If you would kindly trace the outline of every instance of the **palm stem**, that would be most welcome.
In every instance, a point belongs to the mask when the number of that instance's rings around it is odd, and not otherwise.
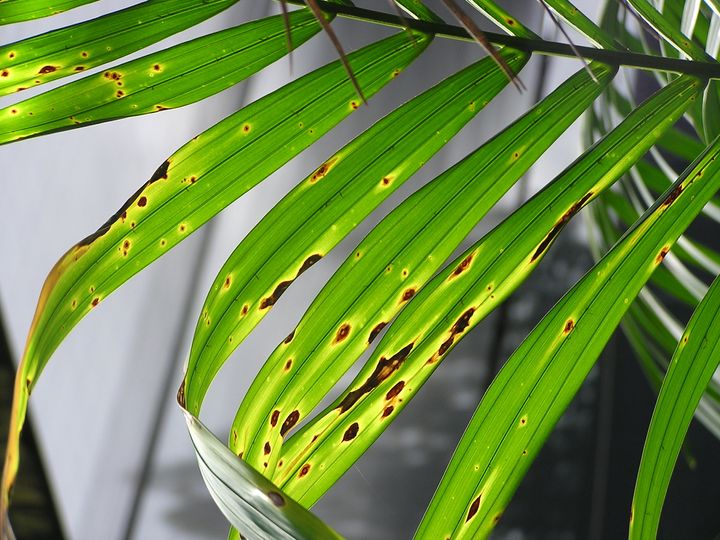
[[[489,42],[498,45],[503,45],[538,54],[578,58],[578,54],[584,59],[595,60],[611,65],[654,71],[661,71],[687,74],[709,79],[720,79],[720,64],[700,61],[682,60],[626,51],[600,49],[583,46],[572,47],[567,44],[539,39],[525,38],[490,32],[484,32]],[[399,28],[409,28],[446,38],[467,41],[474,41],[473,37],[462,27],[435,22],[410,19],[401,19],[396,15],[368,9],[331,3],[323,0],[317,0],[317,4],[322,10],[342,17]],[[287,0],[289,4],[305,6],[303,0]]]

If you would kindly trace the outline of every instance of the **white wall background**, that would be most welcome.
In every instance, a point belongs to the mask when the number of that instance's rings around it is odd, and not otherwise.
[[[52,358],[32,396],[31,409],[67,533],[72,539],[123,538],[151,433],[159,435],[144,495],[136,516],[132,538],[223,538],[226,526],[204,489],[182,419],[174,400],[196,315],[215,273],[244,235],[287,190],[315,169],[324,158],[385,113],[448,74],[477,59],[481,52],[472,45],[437,39],[431,49],[376,98],[309,151],[288,164],[205,227],[109,297],[73,331]],[[22,350],[38,294],[47,272],[67,248],[97,228],[150,176],[160,163],[183,143],[247,102],[256,99],[289,80],[289,66],[284,59],[247,82],[200,103],[180,109],[43,137],[0,147],[0,254],[0,303],[16,358]],[[203,415],[222,440],[236,407],[261,362],[287,332],[351,246],[362,236],[359,230],[287,292],[279,304],[234,355],[211,390]],[[533,92],[536,60],[521,74],[530,91],[520,95],[510,87],[392,199],[396,201],[441,172],[528,109]],[[5,43],[134,3],[129,1],[107,0],[37,23],[0,27],[0,41]],[[152,49],[277,11],[276,2],[244,1],[215,18]],[[555,145],[531,175],[531,191],[544,184],[579,153],[576,126]],[[294,77],[336,58],[324,36],[318,36],[294,54]],[[348,50],[388,33],[387,29],[338,19],[334,24]],[[548,91],[580,67],[576,60],[553,60],[547,83]],[[538,28],[535,3],[517,1],[513,13]],[[517,201],[513,192],[478,229],[484,231]],[[386,10],[386,2],[378,0],[356,4]],[[163,424],[158,428],[153,421],[159,406],[164,410]],[[393,205],[386,204],[369,221],[374,222]],[[161,393],[170,377],[168,395]]]

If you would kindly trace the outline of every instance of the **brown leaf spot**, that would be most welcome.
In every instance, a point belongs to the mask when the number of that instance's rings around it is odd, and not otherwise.
[[[584,195],[581,199],[573,204],[553,227],[540,244],[531,258],[531,263],[538,259],[547,249],[566,224],[585,204],[593,195],[594,193],[591,191]]]
[[[226,289],[227,289],[230,287],[231,283],[231,277],[229,274],[225,279],[223,287]]]
[[[401,302],[405,302],[409,300],[414,296],[416,292],[416,288],[407,288],[409,289],[405,290],[402,296]]]
[[[251,131],[251,127],[249,123],[248,125],[247,123],[243,125],[242,130],[244,133],[248,133]]]
[[[356,422],[352,423],[345,432],[342,440],[345,442],[349,441],[355,438],[359,430],[359,424]]]
[[[442,343],[438,351],[438,355],[441,356],[445,354],[452,345],[454,342],[454,337],[452,336]]]
[[[372,343],[383,329],[386,325],[386,323],[384,322],[380,322],[373,328],[369,336],[368,340],[368,344]]]
[[[385,408],[382,414],[382,417],[384,418],[388,417],[393,411],[394,409],[395,408],[391,405]]]
[[[180,233],[184,233],[186,230],[186,225],[184,224],[180,224],[178,229]]]
[[[283,281],[278,284],[273,292],[270,296],[263,299],[260,304],[260,309],[266,309],[273,306],[281,296],[287,289],[292,283],[292,279],[288,281]]]
[[[281,507],[285,505],[285,501],[281,494],[273,491],[269,491],[267,495],[271,502],[277,507]]]
[[[411,343],[405,347],[388,359],[381,357],[376,367],[373,372],[361,386],[354,390],[349,392],[341,402],[337,408],[343,413],[350,409],[364,394],[368,393],[375,388],[401,366],[415,344]]]
[[[87,58],[89,56],[88,53],[89,52],[83,51],[82,50],[81,55],[83,58]]]
[[[291,369],[292,365],[292,359],[288,359],[285,364],[285,368],[284,366],[285,371],[289,371]]]
[[[8,77],[10,73],[9,72],[8,70],[2,70],[4,71],[0,72],[0,77]]]
[[[392,182],[393,177],[389,176],[386,176],[382,178],[382,185],[387,186]]]
[[[398,76],[401,72],[400,69],[394,69],[392,73],[392,77],[394,78]]]
[[[122,78],[122,76],[119,72],[115,72],[107,71],[103,73],[103,77],[107,79],[116,81]]]
[[[353,110],[357,110],[359,108],[359,104],[355,101],[351,101],[350,104],[350,105]]]
[[[169,108],[162,105],[159,104],[155,105],[155,110],[158,111],[169,110],[167,109]]]
[[[12,59],[16,56],[14,52],[10,52],[8,55],[8,58]]]
[[[137,204],[139,207],[143,207],[146,206],[147,202],[147,197],[143,196],[142,196],[138,199]]]
[[[656,264],[660,264],[663,260],[669,251],[669,247],[668,246],[664,246],[661,250],[657,256],[655,260]]]
[[[468,511],[467,517],[466,518],[466,522],[470,521],[475,515],[478,512],[480,504],[481,499],[481,495],[478,495],[478,497],[474,499]]]
[[[315,183],[325,177],[339,159],[335,157],[330,159],[324,163],[310,176],[309,181],[311,183]]]
[[[461,263],[456,267],[451,276],[451,279],[459,275],[468,268],[473,259],[474,255],[471,253],[461,261]]]
[[[54,66],[50,65],[46,65],[41,68],[38,72],[40,74],[46,74],[51,73],[56,71],[58,69]]]
[[[464,312],[460,318],[456,321],[451,330],[451,334],[457,334],[461,333],[466,329],[469,324],[470,319],[475,312],[475,308],[470,308]]]
[[[161,247],[165,247],[167,243],[166,239],[161,239],[160,241],[160,245]]]
[[[170,165],[170,161],[166,160],[153,174],[147,183],[150,184],[162,179],[164,180],[168,178],[168,170]]]
[[[77,300],[75,299],[73,299],[71,303],[71,308],[74,309],[76,308],[77,304]]]
[[[241,311],[241,315],[244,316],[248,313],[249,307],[246,303],[242,308]]]
[[[338,343],[346,339],[349,334],[351,330],[351,326],[346,323],[339,328],[333,341],[334,344]]]
[[[298,476],[301,477],[307,475],[311,467],[311,465],[309,464],[305,464],[301,469]]]
[[[287,345],[288,344],[291,342],[294,337],[294,331],[295,333],[294,329],[284,340],[283,343]]]
[[[387,393],[386,396],[386,400],[391,400],[395,398],[403,389],[405,385],[405,381],[400,381],[394,385]]]
[[[271,416],[270,422],[272,427],[276,426],[279,419],[280,411],[278,410],[274,410]]]
[[[117,98],[121,98],[125,95],[123,91],[121,90],[117,90],[116,94],[115,94]]]
[[[83,71],[86,69],[85,66],[79,65],[74,68],[74,71],[78,72]]]
[[[91,303],[92,307],[96,307],[99,303],[99,298],[97,297],[95,297],[92,301]]]
[[[497,513],[493,518],[493,524],[498,524],[502,516],[502,513]]]
[[[162,69],[161,68],[160,64],[154,64],[153,66],[153,70],[157,72],[158,72]]]
[[[299,276],[317,262],[322,259],[322,255],[318,254],[313,254],[308,257],[303,263],[297,273],[296,277]]]
[[[290,430],[294,427],[300,418],[300,414],[298,410],[293,410],[288,416],[282,425],[280,434],[283,438],[287,433]]]
[[[269,442],[265,442],[263,449],[264,455],[267,455],[271,453],[271,446]]]
[[[564,334],[569,334],[574,328],[574,322],[572,319],[568,319],[563,330]]]
[[[663,202],[661,206],[670,206],[679,196],[682,192],[684,187],[680,183],[666,198]]]

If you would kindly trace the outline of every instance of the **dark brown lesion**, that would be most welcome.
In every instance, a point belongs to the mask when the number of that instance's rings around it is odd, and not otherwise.
[[[298,271],[297,276],[299,276],[308,269],[323,258],[321,254],[313,254],[306,259]]]
[[[478,495],[478,497],[474,499],[468,511],[468,513],[465,521],[467,522],[471,520],[477,513],[479,509],[481,499],[481,495]]]
[[[359,430],[359,424],[356,422],[352,423],[345,432],[342,439],[345,443],[355,438]]]
[[[268,297],[264,298],[260,303],[260,309],[266,309],[273,306],[292,283],[292,280],[288,280],[279,283],[276,287],[272,294]]]
[[[351,329],[351,325],[344,323],[338,330],[332,344],[336,344],[346,339],[350,333]]]
[[[50,65],[46,65],[41,68],[38,72],[40,74],[44,74],[53,73],[53,72],[57,71],[57,67]]]
[[[287,345],[288,344],[293,340],[295,332],[295,330],[292,330],[289,335],[284,339],[283,343]]]
[[[474,255],[472,253],[465,257],[461,262],[454,270],[450,277],[451,279],[459,275],[467,269],[470,265],[473,259]]]
[[[289,431],[296,425],[300,418],[300,414],[298,410],[293,410],[288,416],[282,425],[280,433],[283,438],[287,433]]]
[[[272,427],[276,426],[279,419],[280,411],[278,410],[274,410],[271,416],[270,422]]]
[[[390,405],[391,406],[388,406],[384,409],[382,414],[382,418],[385,418],[392,414],[393,410],[394,410],[394,406]]]
[[[271,452],[271,446],[269,442],[265,442],[263,449],[264,455],[269,455]]]
[[[669,247],[665,246],[661,250],[659,254],[657,255],[656,260],[656,264],[660,264],[662,262],[669,251]]]
[[[438,361],[448,351],[455,341],[455,336],[465,331],[465,330],[469,325],[470,320],[475,312],[475,308],[468,308],[453,325],[450,330],[450,335],[440,346],[437,352],[431,356],[427,363],[432,364]]]
[[[349,392],[340,403],[337,408],[343,413],[352,408],[355,404],[363,395],[368,393],[378,386],[402,365],[414,346],[414,343],[410,343],[388,359],[381,357],[374,371],[362,385],[356,389]]]
[[[394,385],[387,393],[386,396],[386,400],[391,400],[398,396],[403,389],[405,385],[405,381],[400,381]]]
[[[127,217],[127,211],[149,185],[159,180],[168,178],[168,169],[170,165],[170,161],[166,160],[155,172],[148,181],[135,192],[121,207],[118,211],[114,214],[100,227],[96,231],[79,242],[75,247],[81,247],[90,244],[107,233],[113,224],[119,220],[124,221]]]
[[[409,288],[404,291],[401,301],[401,303],[406,302],[412,298],[415,294],[417,289],[413,288]]]
[[[594,194],[591,190],[578,201],[571,206],[556,223],[540,244],[533,255],[530,262],[533,262],[539,258],[547,249],[567,223],[587,202]]]
[[[338,158],[335,157],[330,159],[321,165],[310,177],[309,182],[311,183],[315,183],[325,177],[328,173],[337,160]]]
[[[306,463],[301,469],[298,476],[301,477],[303,477],[308,474],[309,471],[311,467],[312,466],[308,463]]]
[[[563,331],[566,335],[570,333],[574,328],[574,322],[572,319],[568,319],[566,323]]]
[[[663,202],[661,206],[669,206],[674,203],[674,202],[680,195],[684,189],[682,184],[679,184],[666,198]]]
[[[371,344],[377,337],[386,325],[388,323],[382,322],[380,322],[373,328],[369,336],[368,340],[368,344]]]

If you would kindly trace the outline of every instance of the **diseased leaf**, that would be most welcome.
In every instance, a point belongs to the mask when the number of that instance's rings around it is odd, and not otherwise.
[[[42,289],[17,376],[2,490],[2,509],[6,508],[8,493],[17,471],[17,445],[25,414],[28,395],[53,351],[76,324],[116,288],[190,234],[225,207],[314,142],[357,108],[355,95],[339,62],[334,62],[300,78],[237,112],[196,137],[168,158],[142,187],[96,232],[72,247],[53,268]],[[358,50],[348,57],[368,96],[373,95],[422,52],[430,38],[419,34],[415,46],[401,33]],[[279,39],[282,44],[282,20],[278,19]]]
[[[149,0],[134,6],[90,20],[0,47],[0,96],[19,91],[86,70],[121,57],[165,38],[207,19],[229,7],[238,0],[209,0],[202,2],[195,0]]]
[[[547,437],[582,383],[629,306],[682,231],[688,226],[720,185],[720,139],[717,139],[683,174],[603,258],[548,313],[507,362],[486,392],[455,453],[418,531],[417,538],[436,538],[451,535],[455,538],[484,537],[494,528],[517,486]],[[464,509],[457,501],[465,501]]]
[[[87,4],[96,2],[98,0],[3,0],[0,4],[0,25],[2,25],[30,20],[50,16]]]
[[[551,143],[566,129],[602,90],[584,74],[578,74],[512,126],[409,198],[378,225],[355,249],[319,295],[290,338],[276,349],[247,393],[233,423],[230,447],[261,471],[273,469],[278,459],[281,441],[298,422],[303,420],[384,328],[430,278],[484,215],[522,175]],[[605,84],[613,77],[614,70],[596,64],[597,74]],[[300,465],[285,461],[278,465],[278,474],[284,476]],[[366,384],[363,391],[355,391],[351,399],[359,398],[372,387]],[[266,453],[266,442],[272,451]],[[345,470],[339,469],[335,479]]]
[[[4,108],[0,110],[0,144],[30,137],[116,119],[152,113],[193,103],[227,88],[246,78],[287,54],[282,16],[273,16],[204,36],[108,69]],[[320,27],[306,10],[292,12],[290,17],[296,47],[320,31]],[[78,100],[79,94],[85,98]]]
[[[284,464],[273,479],[302,504],[312,504],[332,482],[332,477],[347,469],[380,434],[392,418],[402,410],[424,382],[462,337],[511,293],[535,267],[566,223],[597,194],[618,179],[652,144],[663,130],[674,123],[697,95],[700,85],[696,80],[686,77],[656,95],[604,139],[587,152],[547,187],[486,236],[454,260],[417,294],[398,316],[357,377],[332,405],[307,424],[284,444],[281,455]],[[348,429],[354,436],[348,440]]]
[[[294,279],[324,256],[441,148],[498,93],[505,87],[506,81],[490,61],[482,61],[451,77],[396,110],[329,158],[303,182],[284,197],[242,241],[216,276],[196,326],[185,381],[187,409],[198,415],[205,394],[218,370],[230,354],[270,310]],[[511,64],[519,69],[529,59],[527,54],[509,50],[503,53]]]

